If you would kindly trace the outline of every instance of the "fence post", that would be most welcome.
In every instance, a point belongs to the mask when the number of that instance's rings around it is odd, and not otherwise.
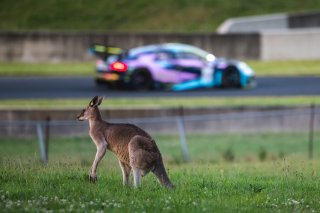
[[[184,118],[183,120],[184,115],[183,108],[181,107],[179,107],[179,116],[177,118],[177,123],[179,130],[180,142],[181,148],[182,146],[183,157],[186,162],[190,161],[189,151],[188,149],[185,130]]]
[[[313,102],[310,107],[310,115],[309,132],[309,145],[308,149],[309,153],[309,159],[312,160],[313,158],[313,151],[314,135],[314,129],[315,113],[315,105]]]
[[[45,150],[47,162],[48,162],[49,153],[49,149],[50,133],[50,121],[51,119],[49,115],[46,119],[45,132]]]
[[[42,125],[41,122],[38,122],[36,126],[37,130],[38,141],[39,143],[41,158],[42,162],[46,164],[47,162],[46,148],[45,145],[43,135],[42,129]]]

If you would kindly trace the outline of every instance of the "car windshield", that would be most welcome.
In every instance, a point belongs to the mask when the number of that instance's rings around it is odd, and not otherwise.
[[[129,52],[129,57],[132,58],[138,57],[139,55],[144,54],[150,54],[156,52],[156,51],[159,47],[159,45],[147,45],[149,46],[144,46],[130,49]]]
[[[207,52],[199,48],[190,45],[182,44],[170,43],[168,44],[163,45],[164,48],[166,48],[170,49],[175,52],[179,54],[189,55],[196,55],[201,58],[205,60],[210,53]]]

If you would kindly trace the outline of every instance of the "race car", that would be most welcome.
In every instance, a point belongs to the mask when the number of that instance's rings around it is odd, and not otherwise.
[[[234,60],[229,60],[221,58],[217,58],[212,54],[206,51],[191,45],[176,43],[164,43],[138,47],[126,50],[116,47],[106,46],[97,44],[90,47],[89,52],[94,54],[99,57],[96,63],[96,77],[95,79],[97,84],[105,84],[109,87],[115,89],[127,88],[140,90],[165,89],[175,91],[189,90],[200,88],[228,87],[247,88],[253,88],[256,84],[254,72],[245,62]]]

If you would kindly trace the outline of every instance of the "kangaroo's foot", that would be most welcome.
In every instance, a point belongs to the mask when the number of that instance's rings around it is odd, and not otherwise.
[[[94,174],[89,174],[89,182],[94,183],[97,181],[97,176]]]

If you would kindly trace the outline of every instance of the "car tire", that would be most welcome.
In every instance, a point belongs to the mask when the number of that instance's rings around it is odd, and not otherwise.
[[[111,90],[119,90],[121,87],[120,88],[119,83],[115,82],[109,82],[106,84],[108,89]]]
[[[97,88],[102,89],[117,90],[120,88],[119,85],[119,83],[117,82],[109,82],[96,78],[95,80],[95,84]]]
[[[152,77],[149,71],[145,69],[140,69],[135,71],[134,71],[131,77],[131,84],[134,89],[142,91],[148,90],[152,90],[154,87],[154,82]]]
[[[230,67],[227,67],[223,74],[222,83],[222,87],[241,87],[240,76],[240,74],[236,67],[232,66],[228,66]]]
[[[95,78],[95,84],[98,86],[106,85],[106,82],[98,78]]]

